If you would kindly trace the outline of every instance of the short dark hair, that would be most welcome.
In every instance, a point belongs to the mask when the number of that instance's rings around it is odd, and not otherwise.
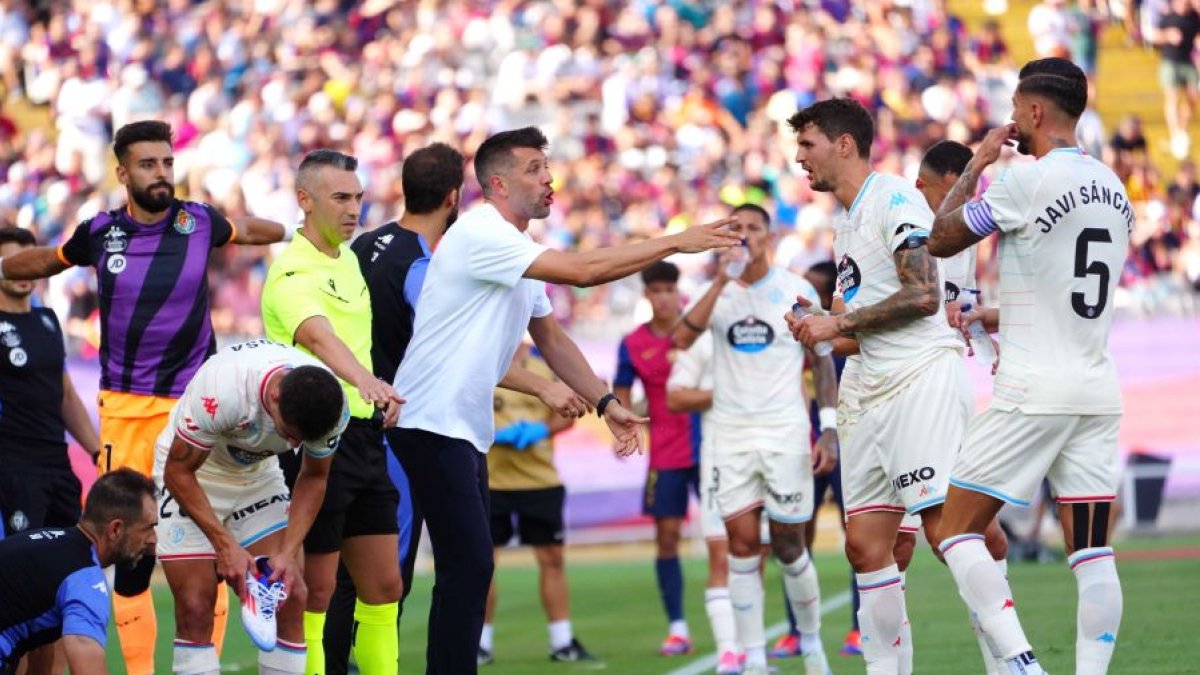
[[[157,496],[154,482],[142,474],[125,466],[102,474],[88,491],[81,519],[98,528],[103,528],[113,520],[119,519],[128,522],[140,521],[144,512],[144,500],[147,496],[153,501]]]
[[[344,393],[338,379],[327,370],[318,366],[304,365],[291,369],[280,382],[278,403],[280,416],[299,431],[304,441],[320,440],[329,434],[336,426],[342,414],[344,405]]]
[[[1056,75],[1030,75],[1020,80],[1017,86],[1017,91],[1025,95],[1039,96],[1048,100],[1071,119],[1075,120],[1080,117],[1086,108],[1087,102],[1087,87],[1086,80],[1081,81]]]
[[[491,189],[489,183],[490,177],[511,166],[513,159],[512,150],[516,148],[531,148],[545,152],[549,144],[547,138],[538,128],[530,126],[514,130],[500,132],[489,137],[478,147],[473,163],[475,173],[485,196],[490,195]]]
[[[164,142],[170,145],[173,144],[173,136],[171,126],[167,123],[155,120],[144,120],[127,124],[118,129],[114,137],[113,152],[119,162],[124,162],[132,145],[141,142]]]
[[[817,102],[795,113],[787,122],[794,133],[798,134],[811,124],[832,142],[844,134],[849,134],[855,141],[860,159],[868,159],[874,136],[874,123],[870,114],[858,101],[850,98],[833,98]]]
[[[358,160],[354,157],[332,149],[322,148],[308,152],[297,169],[296,180],[297,185],[301,187],[301,183],[307,182],[307,175],[323,167],[331,167],[346,171],[355,171],[358,166]]]
[[[809,267],[807,273],[817,274],[821,276],[823,280],[820,288],[815,289],[820,293],[831,295],[836,291],[837,266],[833,260],[827,260],[816,263]]]
[[[0,227],[0,245],[11,243],[15,243],[22,246],[37,246],[36,238],[33,233],[26,229],[14,226],[7,226],[5,227]]]
[[[660,282],[673,283],[677,283],[680,275],[679,269],[675,264],[665,261],[657,261],[643,269],[641,273],[641,279],[644,285]]]
[[[1048,57],[1027,62],[1019,72],[1018,81],[1034,75],[1052,75],[1074,79],[1081,80],[1086,84],[1087,77],[1083,70],[1068,59],[1056,57]]]
[[[928,149],[921,160],[921,168],[927,169],[937,175],[943,177],[950,174],[961,175],[974,155],[970,148],[963,144],[952,140],[944,140],[934,144]]]
[[[763,220],[766,226],[770,229],[772,220],[768,212],[760,205],[752,203],[743,203],[733,208],[731,213],[736,214],[740,212],[747,212],[759,215]]]
[[[406,210],[414,214],[427,214],[439,208],[450,192],[461,188],[464,180],[464,158],[462,154],[447,144],[438,142],[417,150],[403,161],[401,178]]]

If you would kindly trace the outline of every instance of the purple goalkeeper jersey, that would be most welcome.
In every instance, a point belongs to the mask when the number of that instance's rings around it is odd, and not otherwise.
[[[149,226],[135,222],[125,208],[102,213],[80,224],[70,238],[59,247],[58,254],[65,264],[93,266],[97,272],[101,333],[100,357],[102,372],[100,386],[102,390],[178,398],[206,358],[215,351],[215,338],[211,323],[207,266],[210,250],[232,240],[235,228],[220,214],[206,204],[175,200],[165,219]]]

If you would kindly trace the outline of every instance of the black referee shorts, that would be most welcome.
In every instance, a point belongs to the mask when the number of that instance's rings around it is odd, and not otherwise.
[[[516,532],[519,536],[519,544],[532,546],[562,545],[564,541],[564,529],[563,510],[565,499],[565,490],[562,486],[540,489],[516,490],[490,490],[490,526],[493,544],[498,547],[506,545]]]
[[[78,523],[81,513],[81,484],[70,467],[34,467],[19,465],[0,458],[0,514],[3,518],[3,532],[10,535],[22,531],[47,527],[71,527]]]
[[[340,550],[343,539],[366,535],[398,534],[397,512],[399,495],[388,473],[381,424],[375,420],[352,418],[334,454],[323,504],[305,540],[304,549],[310,553],[328,553]],[[285,453],[279,456],[289,489],[293,489],[302,459],[298,453]]]

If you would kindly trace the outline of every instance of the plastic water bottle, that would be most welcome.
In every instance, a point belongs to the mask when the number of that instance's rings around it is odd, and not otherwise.
[[[820,357],[830,356],[833,350],[833,345],[831,341],[823,341],[815,344],[813,348],[814,353]],[[814,313],[810,311],[797,302],[792,307],[792,313],[794,317],[800,320],[813,315]]]
[[[749,253],[744,239],[740,246],[731,251],[730,259],[725,263],[724,273],[727,278],[731,279],[740,279],[746,268],[749,260]]]
[[[976,321],[969,325],[968,330],[971,340],[971,344],[976,357],[989,365],[996,363],[997,355],[989,335],[982,321]],[[964,313],[970,312],[974,306],[970,303],[963,303],[960,310]],[[972,290],[976,297],[978,303],[979,292]]]

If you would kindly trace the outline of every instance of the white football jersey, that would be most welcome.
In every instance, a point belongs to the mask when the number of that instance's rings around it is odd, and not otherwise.
[[[276,431],[263,397],[270,377],[282,369],[310,365],[328,369],[316,359],[296,349],[264,339],[260,339],[229,346],[209,358],[197,372],[171,411],[170,422],[157,438],[153,475],[161,481],[169,449],[176,435],[191,445],[209,452],[210,456],[198,471],[202,474],[242,480],[279,465],[264,461],[293,449]],[[343,394],[341,418],[327,437],[311,444],[303,443],[305,453],[316,458],[328,456],[334,452],[350,418],[349,408]]]
[[[1121,398],[1115,365],[1108,350],[1114,294],[1125,261],[1134,214],[1121,181],[1108,166],[1072,147],[1053,150],[1033,163],[1015,165],[993,182],[981,199],[969,202],[963,212],[969,227],[982,237],[999,230],[1001,356],[992,406],[1002,410],[1018,409],[1027,414],[1120,414]]]
[[[799,421],[807,425],[808,415],[802,391],[804,347],[792,338],[785,319],[798,295],[803,295],[819,305],[819,297],[812,285],[802,277],[782,268],[772,267],[765,278],[750,286],[732,280],[725,286],[714,308],[709,329],[713,337],[713,406],[709,414],[710,422],[723,428],[793,425]]]
[[[697,389],[713,392],[713,371],[712,367],[713,351],[713,340],[710,332],[705,332],[699,336],[689,349],[676,352],[666,387],[668,392],[681,389]],[[704,411],[700,413],[701,433],[701,453],[707,450],[705,442],[710,436],[709,429],[709,411]]]
[[[924,198],[916,188],[900,177],[876,172],[868,177],[850,208],[839,218],[836,226],[835,257],[838,262],[837,293],[843,296],[848,312],[879,303],[900,290],[902,286],[896,267],[894,254],[912,233],[930,230],[934,218]],[[869,397],[889,395],[921,372],[925,363],[946,348],[962,350],[962,343],[948,323],[940,302],[936,315],[918,318],[894,327],[857,333],[863,365],[862,374],[863,388]],[[943,287],[939,270],[939,290]]]

